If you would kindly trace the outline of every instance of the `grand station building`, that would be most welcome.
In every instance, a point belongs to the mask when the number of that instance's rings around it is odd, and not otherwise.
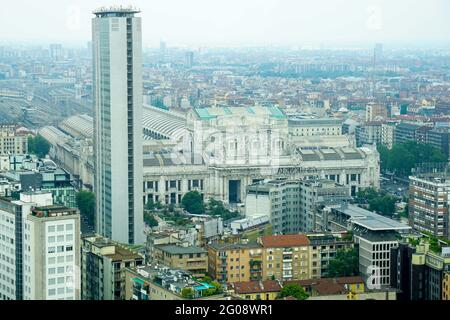
[[[284,177],[293,179],[318,177],[333,180],[348,187],[350,194],[355,195],[359,188],[372,187],[379,188],[379,154],[373,146],[354,147],[352,141],[337,133],[329,136],[319,134],[301,139],[294,134],[288,117],[280,108],[259,106],[245,107],[224,107],[218,106],[192,109],[186,115],[149,106],[143,106],[143,149],[144,201],[152,200],[167,203],[180,203],[183,195],[188,191],[197,190],[206,198],[212,197],[230,204],[242,203],[245,199],[246,187],[260,180]],[[85,126],[88,117],[83,116],[64,122],[58,129],[74,139],[88,139],[88,129],[76,138],[73,133]],[[56,149],[67,143],[67,136],[52,145]],[[73,173],[77,168],[66,168]],[[300,123],[295,122],[296,131]],[[336,144],[336,136],[341,138]],[[63,163],[65,159],[56,159]],[[77,119],[84,124],[77,124]]]

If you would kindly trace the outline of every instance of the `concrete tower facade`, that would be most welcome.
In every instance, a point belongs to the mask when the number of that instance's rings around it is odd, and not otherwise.
[[[96,196],[96,228],[98,233],[113,240],[123,243],[134,244],[143,243],[144,239],[143,228],[143,195],[142,124],[142,59],[141,18],[134,16],[140,11],[132,8],[113,7],[96,10],[92,23],[93,41],[94,93],[94,134],[95,172],[94,189]]]

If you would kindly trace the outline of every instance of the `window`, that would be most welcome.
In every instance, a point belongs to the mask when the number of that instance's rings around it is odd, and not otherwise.
[[[55,241],[55,237],[54,236],[50,236],[49,238],[48,236],[48,242],[50,243],[54,243]]]
[[[58,233],[59,232],[64,231],[64,225],[58,225],[57,228]]]
[[[55,253],[56,252],[55,247],[49,247],[48,249],[48,253]]]
[[[68,234],[67,236],[66,234],[66,241],[72,241],[73,239],[73,235],[72,234]]]
[[[56,283],[55,278],[49,278],[48,281],[48,285],[55,285],[55,281]]]
[[[64,252],[64,246],[58,246],[57,249],[58,254],[59,253]]]
[[[73,225],[71,224],[66,224],[66,231],[70,231],[73,230]]]
[[[56,290],[54,289],[49,289],[48,292],[49,297],[50,296],[54,296],[56,294]]]
[[[51,232],[55,232],[55,226],[49,226],[48,228],[48,232],[51,233]]]
[[[67,246],[66,249],[66,251],[72,251],[73,250],[73,246]]]

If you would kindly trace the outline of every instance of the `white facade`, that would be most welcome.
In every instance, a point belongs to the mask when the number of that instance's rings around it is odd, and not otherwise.
[[[387,241],[379,240],[370,240],[362,236],[355,236],[355,243],[359,243],[359,270],[363,276],[369,289],[377,289],[377,288],[389,286],[390,282],[390,249],[398,245],[398,241],[396,240]]]
[[[316,216],[316,205],[320,203],[337,202],[348,198],[349,193],[346,187],[338,184],[334,181],[321,179],[309,179],[304,180],[277,180],[257,183],[247,187],[247,192],[245,204],[245,210],[246,217],[254,219],[264,217],[268,217],[272,226],[272,232],[275,234],[289,234],[301,232],[309,232],[314,231]]]
[[[314,136],[340,136],[342,133],[342,121],[338,119],[325,118],[321,119],[291,118],[289,121],[289,134],[292,136],[299,136],[303,137]]]
[[[386,123],[382,123],[381,133],[381,143],[389,149],[392,149],[394,143],[394,139],[396,123],[390,122]]]
[[[79,267],[80,263],[79,252],[79,216],[74,209],[52,206],[52,193],[35,192],[31,193],[21,194],[20,200],[0,200],[0,290],[0,300],[48,300],[57,299],[74,300],[80,298]],[[49,209],[52,213],[47,216],[36,216],[36,207],[41,212]],[[19,233],[23,237],[16,237]]]
[[[17,135],[13,127],[4,126],[6,127],[0,127],[0,155],[25,155],[28,151],[28,135]]]
[[[24,250],[24,300],[79,300],[81,284],[80,281],[80,256],[79,249],[80,245],[79,224],[79,215],[74,213],[69,213],[71,214],[52,217],[37,217],[31,214],[25,224],[24,233],[25,236],[24,247],[31,250]],[[60,213],[66,213],[68,209],[62,209]]]
[[[94,135],[95,177],[94,188],[97,204],[97,232],[118,242],[131,244],[144,242],[143,221],[142,166],[142,66],[141,18],[133,16],[138,12],[131,9],[113,8],[96,10],[92,25],[93,35],[94,67],[94,102],[95,106],[94,127]]]

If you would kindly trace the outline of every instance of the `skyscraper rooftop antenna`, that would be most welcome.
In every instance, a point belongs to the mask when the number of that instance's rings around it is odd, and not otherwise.
[[[114,5],[116,6],[104,6],[97,9],[93,11],[93,15],[94,13],[97,17],[112,16],[127,16],[136,14],[141,12],[142,11],[138,8],[133,6]]]

